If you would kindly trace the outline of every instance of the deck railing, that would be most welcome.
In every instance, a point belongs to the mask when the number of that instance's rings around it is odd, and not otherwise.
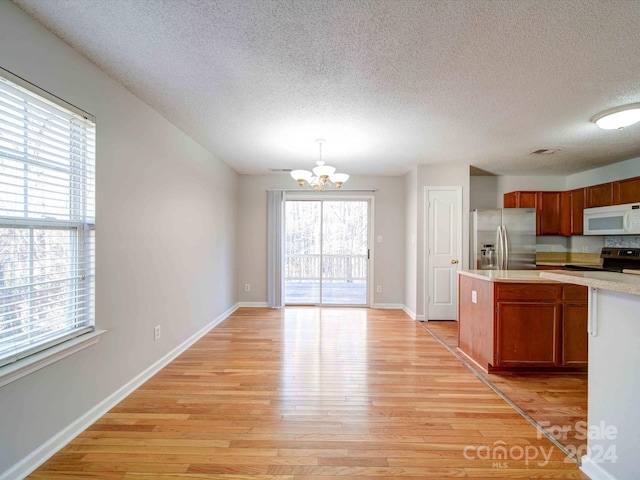
[[[323,282],[329,282],[336,281],[359,282],[367,280],[367,274],[368,260],[367,255],[330,255],[311,254],[307,255],[287,255],[285,262],[285,282],[300,282],[319,281],[320,277],[320,264],[322,260],[322,278]]]

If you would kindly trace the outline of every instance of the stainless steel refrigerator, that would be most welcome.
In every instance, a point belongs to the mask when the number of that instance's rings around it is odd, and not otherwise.
[[[529,208],[505,208],[507,209],[484,210],[473,210],[471,220],[471,256],[470,267],[480,270],[498,270],[535,269],[536,233],[536,210]]]

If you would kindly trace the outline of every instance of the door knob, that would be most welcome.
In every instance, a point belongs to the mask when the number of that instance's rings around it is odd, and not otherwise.
[[[451,264],[457,264],[458,262],[458,260],[451,260]]]

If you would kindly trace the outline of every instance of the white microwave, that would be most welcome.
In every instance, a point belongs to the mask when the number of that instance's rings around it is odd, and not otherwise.
[[[602,207],[597,207],[584,209],[583,213],[584,217],[584,235],[640,235],[640,203],[635,203],[631,204],[625,204]]]

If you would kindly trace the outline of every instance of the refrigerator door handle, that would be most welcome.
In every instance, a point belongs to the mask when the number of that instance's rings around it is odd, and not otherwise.
[[[509,269],[509,248],[508,233],[507,228],[504,224],[502,227],[503,231],[503,235],[504,253],[505,258],[504,263],[504,268],[505,270]]]
[[[503,246],[502,227],[500,224],[497,228],[496,236],[497,254],[498,269],[501,270],[503,269]]]

